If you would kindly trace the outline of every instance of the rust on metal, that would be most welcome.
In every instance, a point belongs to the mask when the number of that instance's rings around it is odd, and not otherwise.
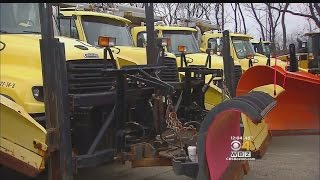
[[[45,144],[36,139],[35,138],[33,142],[34,148],[38,149],[44,153],[48,150],[48,146]]]
[[[26,162],[21,161],[18,159],[8,154],[1,151],[0,152],[0,164],[1,164],[7,167],[15,170],[29,177],[36,177],[41,171],[41,169],[38,169]]]

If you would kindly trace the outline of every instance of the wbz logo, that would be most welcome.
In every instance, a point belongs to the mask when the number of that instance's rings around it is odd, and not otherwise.
[[[235,158],[233,157],[240,158],[251,158],[251,152],[249,151],[231,151],[231,158]]]

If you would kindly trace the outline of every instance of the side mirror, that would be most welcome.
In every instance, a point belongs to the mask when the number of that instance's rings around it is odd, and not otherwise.
[[[246,57],[248,59],[253,59],[254,57],[254,55],[250,53],[248,53]]]
[[[143,38],[138,38],[137,41],[137,47],[140,47],[144,48],[145,46],[145,42]]]
[[[210,55],[217,54],[217,48],[213,48],[212,50],[212,48],[208,48],[207,50],[206,48],[206,52],[209,56],[210,53]]]
[[[79,36],[73,20],[73,18],[62,16],[64,15],[60,15],[57,17],[58,21],[58,27],[60,32],[62,36],[70,37],[72,38],[79,39]]]

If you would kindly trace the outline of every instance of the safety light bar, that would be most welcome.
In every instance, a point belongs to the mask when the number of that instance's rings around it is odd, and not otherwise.
[[[98,45],[104,47],[111,47],[115,46],[116,42],[116,38],[115,37],[99,36],[98,41]]]
[[[179,45],[178,48],[178,52],[185,53],[186,51],[186,46],[182,45]]]

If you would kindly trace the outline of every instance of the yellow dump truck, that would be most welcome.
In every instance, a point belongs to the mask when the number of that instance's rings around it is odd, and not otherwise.
[[[146,59],[145,48],[132,46],[138,42],[138,38],[144,38],[146,41],[146,27],[144,26],[133,27],[131,31],[132,33],[132,37],[130,36],[128,26],[131,22],[128,19],[110,14],[78,10],[78,11],[61,9],[61,13],[63,16],[60,17],[60,27],[70,27],[69,24],[71,20],[71,29],[73,29],[73,33],[65,34],[64,35],[69,36],[74,33],[77,36],[70,36],[79,39],[97,46],[98,36],[103,35],[116,38],[115,48],[114,51],[118,57],[120,66],[125,65],[130,65],[130,61],[139,64],[146,64]],[[178,48],[179,43],[187,43],[185,45],[187,49],[187,60],[191,62],[190,64],[204,65],[207,55],[207,54],[201,52],[193,34],[197,31],[194,28],[162,26],[156,26],[155,31],[156,29],[158,37],[166,37],[171,36],[165,32],[172,33],[172,38],[170,38],[167,51],[172,52],[167,54],[167,57],[176,58],[170,53],[177,55],[175,66],[180,65],[180,60]],[[245,136],[253,137],[250,148],[253,151],[257,151],[259,155],[261,149],[265,147],[269,140],[268,132],[266,124],[262,123],[257,126],[251,122],[247,121],[244,122]],[[205,101],[206,109],[210,109],[215,105],[221,102],[222,93],[221,89],[216,84],[211,83],[206,95]],[[212,55],[212,68],[223,68],[223,61],[222,56]],[[235,61],[236,78],[239,80],[242,72],[239,62]],[[137,58],[132,59],[133,56]],[[178,41],[179,39],[183,41]]]
[[[40,25],[39,6],[35,3],[0,3],[1,13],[1,27],[0,37],[1,47],[0,58],[1,60],[0,69],[1,81],[0,85],[1,99],[1,144],[1,154],[0,163],[4,165],[12,168],[29,176],[35,176],[44,169],[45,154],[46,148],[46,130],[40,125],[44,126],[45,122],[44,97],[40,49],[41,30]],[[54,32],[59,41],[64,43],[67,66],[70,67],[75,62],[80,61],[84,63],[94,62],[97,60],[103,60],[103,50],[93,47],[89,44],[78,40],[59,36],[56,24],[54,23]]]
[[[320,36],[320,32],[314,32],[312,33],[307,33],[304,35],[308,37],[307,45],[308,49],[307,63],[308,61],[308,69],[320,69]]]
[[[250,40],[250,41],[253,46],[254,49],[256,53],[258,53],[262,54],[266,56],[271,54],[270,47],[270,41],[260,41],[253,39]]]
[[[250,36],[245,34],[235,33],[230,33],[230,51],[231,55],[235,61],[240,63],[243,71],[247,70],[249,67],[257,65],[267,65],[268,59],[267,57],[261,54],[255,52],[252,45],[250,41],[253,38]],[[221,45],[222,32],[208,31],[203,33],[201,37],[201,44],[200,48],[203,52],[209,47],[218,49],[218,51],[221,51]],[[277,61],[277,65],[285,69],[287,64],[285,62]],[[270,58],[270,66],[276,65],[275,64],[275,60],[274,58]]]
[[[197,33],[197,30],[193,28],[176,26],[156,25],[155,29],[157,33],[157,37],[168,38],[169,40],[168,46],[166,47],[166,51],[175,54],[177,58],[176,59],[179,67],[180,65],[181,58],[180,56],[181,52],[179,52],[178,46],[185,46],[186,50],[185,55],[189,65],[204,65],[209,54],[201,52],[198,45],[194,34]],[[134,44],[139,47],[146,47],[142,42],[146,42],[147,35],[145,26],[131,27],[131,33],[133,37]],[[223,69],[223,58],[214,53],[210,54],[211,58],[212,64],[211,63],[212,68]],[[241,76],[242,72],[241,68],[240,63],[235,62],[234,70],[235,76],[235,83],[236,85]],[[212,84],[212,88],[215,85],[222,89],[222,87],[219,83],[219,79],[215,79],[215,83]],[[221,101],[220,99],[216,99],[214,104],[220,103]]]
[[[199,32],[193,28],[177,26],[168,26],[161,24],[163,25],[156,25],[155,30],[158,37],[162,37],[169,38],[169,42],[166,50],[176,55],[177,59],[178,67],[179,65],[180,59],[178,47],[180,45],[186,46],[186,57],[190,64],[204,64],[207,56],[206,50],[211,47],[202,48],[200,52],[200,48],[194,35]],[[258,125],[254,124],[243,116],[243,120],[244,132],[243,136],[249,137],[250,146],[250,150],[255,151],[257,156],[262,156],[264,153],[270,141],[270,135],[269,135],[267,126],[264,121]],[[139,47],[145,47],[145,43],[147,38],[146,30],[146,26],[136,26],[131,28],[131,32],[135,45]],[[214,68],[219,68],[223,69],[223,57],[215,53],[211,56]],[[239,80],[241,76],[242,72],[241,66],[241,62],[235,61],[235,71],[236,85]],[[129,17],[137,22],[142,22],[137,20],[131,12]],[[218,101],[219,104],[222,101]]]
[[[134,43],[130,34],[129,27],[131,21],[125,18],[105,13],[94,12],[78,10],[79,11],[61,9],[61,14],[64,15],[60,17],[60,25],[62,34],[66,36],[70,36],[69,33],[63,33],[63,27],[69,27],[69,23],[71,20],[71,26],[75,33],[70,33],[77,35],[71,37],[80,39],[94,45],[97,45],[97,41],[99,36],[103,35],[116,38],[115,46],[112,50],[116,53],[119,60],[120,68],[124,65],[136,65],[147,64],[146,56],[146,52],[145,48],[139,47],[134,47]],[[222,95],[221,89],[215,85],[211,84],[209,89],[206,94],[206,106],[209,110],[217,103],[221,102]],[[177,63],[179,66],[180,61],[176,61],[176,57],[174,54],[166,52],[165,55],[164,65],[173,67],[169,69],[176,69]],[[190,58],[194,59],[194,64],[204,64],[207,56],[205,53],[200,53],[190,57]],[[212,59],[212,68],[218,68],[223,65],[222,58],[217,59],[219,60]],[[174,77],[169,77],[168,81],[172,81]],[[72,17],[76,17],[75,19]]]
[[[296,57],[298,61],[298,65],[300,69],[307,70],[312,73],[314,74],[318,74],[313,70],[319,68],[317,57],[319,57],[320,37],[320,32],[310,32],[312,33],[307,33],[303,35],[307,38],[307,41],[303,41],[303,43],[299,38],[298,41],[298,45],[297,50]],[[290,56],[289,54],[285,54],[285,55],[278,56],[277,58],[285,62],[289,61]]]

